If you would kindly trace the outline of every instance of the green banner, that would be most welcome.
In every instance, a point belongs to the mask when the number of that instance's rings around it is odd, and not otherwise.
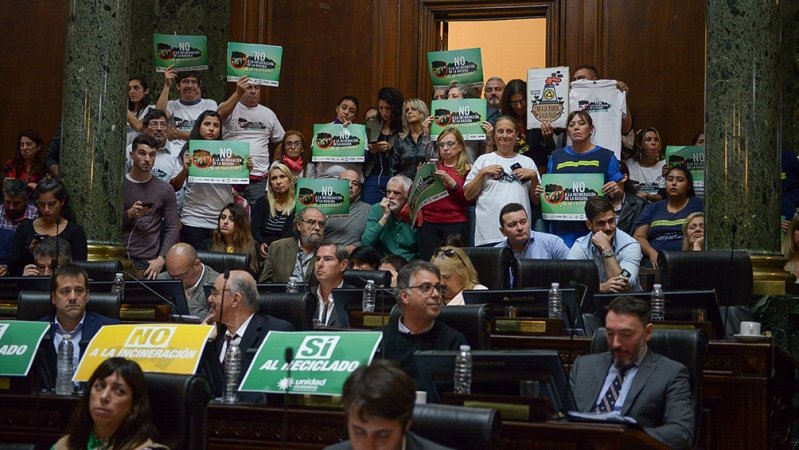
[[[232,42],[228,42],[227,57],[227,82],[235,82],[244,76],[250,77],[250,82],[254,84],[277,87],[279,83],[283,48],[278,46]]]
[[[365,126],[360,124],[350,124],[347,128],[340,124],[315,124],[312,145],[312,161],[317,162],[363,162],[365,149],[367,143]]]
[[[299,178],[297,185],[297,200],[295,209],[297,213],[302,210],[308,207],[315,207],[321,210],[326,216],[337,215],[345,215],[349,213],[350,200],[349,197],[349,182],[345,180],[331,179]]]
[[[239,388],[240,391],[298,394],[333,395],[341,395],[343,384],[350,374],[359,367],[370,363],[382,337],[382,333],[362,331],[332,332],[284,332],[270,331],[262,343]],[[287,365],[285,358],[286,349],[293,349],[293,361]]]
[[[188,142],[191,156],[188,177],[188,182],[203,183],[249,184],[249,172],[246,162],[249,156],[249,142],[240,141],[192,140]]]
[[[207,37],[200,35],[181,35],[153,34],[153,46],[155,66],[157,72],[165,72],[171,65],[175,71],[207,70],[208,66]]]
[[[449,196],[448,192],[445,186],[433,176],[437,166],[432,161],[424,164],[418,169],[412,185],[408,199],[408,203],[411,216],[411,224],[416,224],[417,216],[422,207],[437,200]]]
[[[0,376],[27,376],[41,341],[50,324],[46,322],[4,320],[0,322]]]
[[[483,84],[483,67],[480,48],[473,48],[467,49],[447,51],[435,51],[427,53],[428,68],[431,76],[433,86],[447,86],[454,82],[469,85]]]
[[[667,165],[672,166],[681,166],[686,167],[691,173],[693,180],[693,184],[697,195],[703,195],[704,191],[705,165],[705,146],[667,146],[665,152]]]
[[[585,220],[585,204],[586,200],[597,195],[602,195],[602,189],[604,185],[604,174],[542,174],[542,185],[544,190],[541,200],[542,213],[545,220],[559,220],[576,221]]]
[[[438,136],[445,128],[450,127],[457,128],[463,136],[464,140],[485,140],[486,136],[482,124],[486,119],[487,115],[486,110],[486,101],[483,99],[454,99],[450,100],[435,100],[431,102],[431,110],[434,117],[431,127],[431,139],[435,140]]]

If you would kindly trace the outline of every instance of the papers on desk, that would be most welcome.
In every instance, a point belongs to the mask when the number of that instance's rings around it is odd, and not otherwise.
[[[634,418],[627,416],[623,416],[617,412],[598,413],[590,412],[569,411],[567,414],[567,419],[573,421],[587,422],[604,423],[616,423],[633,426],[638,426],[637,422]]]

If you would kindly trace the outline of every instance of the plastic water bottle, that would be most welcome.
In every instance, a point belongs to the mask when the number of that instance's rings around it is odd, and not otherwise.
[[[299,289],[297,281],[295,277],[290,277],[286,286],[286,292],[289,293],[298,293]]]
[[[362,307],[362,312],[374,312],[376,303],[376,288],[373,280],[368,280],[363,290]]]
[[[665,320],[665,295],[661,288],[661,284],[654,284],[653,289],[651,293],[650,305],[651,309],[651,321],[661,321]]]
[[[119,299],[121,305],[124,300],[124,293],[125,285],[123,273],[115,273],[115,276],[112,287],[112,293],[116,294]]]
[[[562,301],[561,294],[559,288],[559,283],[553,282],[549,291],[548,296],[548,319],[561,319],[562,305]]]
[[[65,334],[58,347],[57,354],[57,373],[55,390],[57,395],[72,395],[74,391],[74,386],[72,382],[73,370],[73,347],[70,334]]]
[[[223,402],[228,403],[235,403],[239,401],[238,390],[239,377],[241,370],[242,354],[238,344],[231,343],[226,350],[225,359],[225,387],[223,397]]]
[[[454,381],[454,392],[458,394],[470,394],[471,390],[472,372],[472,357],[469,345],[461,345],[459,352],[456,356],[455,360]]]

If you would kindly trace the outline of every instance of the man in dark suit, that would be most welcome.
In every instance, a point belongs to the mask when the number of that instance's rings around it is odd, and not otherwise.
[[[345,245],[324,240],[317,249],[314,274],[319,283],[315,290],[317,301],[317,306],[314,317],[322,326],[337,327],[342,325],[334,308],[333,288],[353,288],[353,286],[344,284],[344,272],[348,265],[348,259],[349,253]]]
[[[247,371],[258,349],[269,331],[295,331],[294,326],[289,322],[266,315],[257,314],[259,308],[257,287],[254,279],[248,272],[238,270],[229,272],[229,278],[219,274],[214,283],[214,287],[209,298],[211,313],[207,322],[218,324],[218,332],[214,343],[219,356],[219,362],[223,365],[229,343],[239,344],[242,354],[242,360],[239,383]],[[259,396],[242,396],[243,400],[256,401],[263,397]]]
[[[264,263],[264,267],[259,277],[259,282],[266,283],[287,283],[292,276],[300,283],[311,285],[317,284],[313,278],[316,248],[322,242],[327,221],[326,216],[318,209],[314,207],[309,207],[302,210],[296,215],[295,222],[296,229],[295,236],[278,240],[272,243],[268,250],[267,257]]]
[[[572,388],[578,410],[585,412],[613,412],[634,418],[649,435],[673,448],[691,447],[694,430],[694,415],[688,371],[686,367],[648,349],[647,343],[652,334],[649,303],[636,298],[618,297],[610,304],[606,319],[606,327],[610,352],[587,355],[577,358],[570,374]]]
[[[118,320],[85,310],[89,300],[88,275],[86,271],[78,265],[67,264],[57,269],[51,283],[50,289],[51,301],[54,306],[55,314],[44,317],[38,320],[52,323],[48,333],[52,343],[43,348],[45,359],[45,370],[42,381],[49,387],[54,387],[57,370],[57,350],[63,339],[68,339],[73,347],[73,367],[77,368],[78,363],[84,352],[87,344],[104,325],[118,324]]]
[[[347,418],[347,425],[349,440],[326,448],[326,450],[367,450],[377,448],[388,450],[448,450],[444,447],[410,432],[415,398],[416,387],[412,379],[394,362],[387,360],[375,360],[368,366],[362,366],[350,375],[343,387],[342,402]]]

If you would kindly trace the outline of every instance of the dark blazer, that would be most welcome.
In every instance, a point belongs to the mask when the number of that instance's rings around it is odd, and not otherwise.
[[[48,330],[47,335],[49,339],[43,340],[41,351],[44,357],[43,365],[41,375],[41,380],[47,388],[51,388],[55,386],[57,371],[57,353],[53,343],[55,334],[54,321],[54,315],[40,317],[39,321],[49,322],[51,326]],[[83,323],[82,335],[79,344],[80,357],[82,358],[88,344],[91,340],[103,326],[118,324],[118,320],[95,313],[87,311]]]
[[[267,315],[254,314],[244,334],[241,338],[239,345],[242,352],[242,363],[239,382],[246,373],[254,358],[255,354],[265,338],[269,331],[295,331],[294,327],[290,322]],[[225,340],[225,333],[226,331],[222,325],[218,331],[215,343],[216,354],[219,355]]]
[[[634,231],[634,227],[638,216],[643,209],[648,203],[643,199],[634,194],[629,193],[625,193],[621,208],[620,215],[617,225],[617,228],[632,236]]]
[[[694,431],[694,410],[692,404],[688,370],[684,365],[648,350],[634,379],[621,411],[621,415],[633,417],[644,429],[647,433],[672,448],[685,448],[691,446]],[[579,356],[570,371],[570,381],[578,410],[585,412],[593,411],[612,360],[610,352]]]
[[[453,450],[449,447],[445,447],[423,438],[411,432],[406,432],[406,450]],[[325,450],[353,450],[352,443],[348,440],[343,442],[326,447]]]
[[[251,233],[258,245],[265,243],[270,245],[276,240],[292,236],[292,234],[295,229],[295,212],[293,211],[287,216],[286,221],[282,229],[281,235],[276,238],[270,237],[264,235],[264,228],[267,220],[270,216],[270,206],[267,196],[263,196],[255,202],[252,208],[252,220]]]
[[[338,315],[334,306],[330,304],[329,308],[334,308],[333,311],[330,315],[329,321],[325,325],[329,327],[337,328],[342,326],[342,321],[339,320]],[[314,318],[319,317],[320,313],[319,308],[318,298],[315,300],[317,301],[315,310],[314,314]],[[344,282],[340,288],[354,289],[355,287]],[[319,286],[317,281],[317,284],[311,287],[311,291],[316,297],[316,291]],[[334,304],[335,304],[335,296],[334,298]]]
[[[264,263],[264,267],[258,280],[261,283],[287,283],[293,272],[299,249],[298,244],[298,238],[291,237],[282,239],[276,241],[269,247],[267,257]],[[318,284],[314,274],[314,268],[316,257],[315,254],[311,259],[308,270],[304,274],[304,282],[308,285],[314,285]]]

